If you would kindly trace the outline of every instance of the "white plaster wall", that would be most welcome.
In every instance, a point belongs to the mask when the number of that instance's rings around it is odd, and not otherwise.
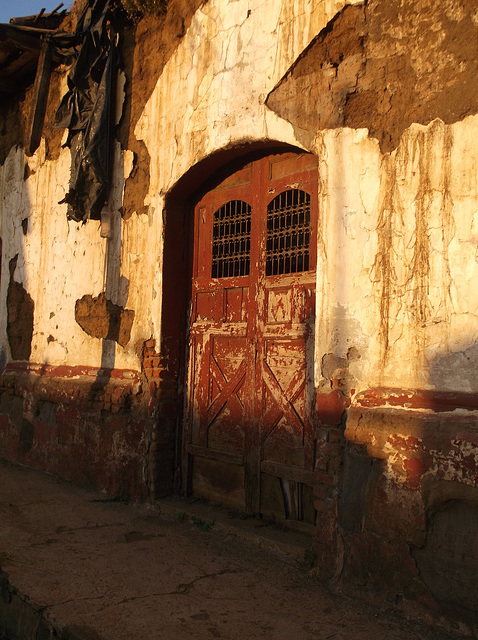
[[[241,141],[269,138],[298,144],[291,126],[263,107],[266,96],[302,50],[336,12],[344,6],[344,0],[295,0],[287,4],[277,0],[237,0],[228,3],[226,11],[222,0],[210,0],[194,17],[190,28],[165,68],[138,124],[136,135],[145,141],[152,159],[150,189],[146,202],[150,206],[148,215],[133,216],[123,223],[119,216],[125,179],[131,168],[131,158],[116,148],[114,186],[108,207],[113,217],[111,238],[100,238],[99,222],[89,221],[84,225],[66,221],[66,205],[59,205],[69,185],[70,150],[63,150],[57,161],[45,161],[44,145],[40,147],[32,158],[26,158],[20,149],[13,150],[0,170],[2,189],[0,219],[4,248],[2,288],[0,294],[5,302],[8,283],[8,262],[18,252],[19,258],[14,278],[23,284],[35,303],[31,361],[41,363],[139,368],[142,341],[152,336],[159,340],[161,308],[162,213],[165,193],[195,163],[216,150]],[[74,310],[76,300],[86,294],[97,295],[104,291],[113,302],[135,310],[132,338],[126,348],[88,336],[75,321]],[[0,313],[0,331],[6,346],[6,307],[3,303]],[[23,180],[25,162],[33,171],[27,180]],[[23,235],[21,221],[28,217],[28,233]]]
[[[340,130],[324,132],[317,136],[316,149],[320,159],[321,187],[320,191],[321,231],[319,241],[317,354],[331,353],[344,357],[352,345],[358,350],[361,358],[350,362],[350,370],[355,377],[357,389],[379,385],[470,391],[478,391],[478,185],[478,150],[473,142],[478,134],[478,116],[471,116],[450,126],[437,119],[427,126],[413,125],[405,132],[397,149],[390,154],[382,155],[377,142],[367,137],[367,131]],[[320,379],[320,362],[316,362],[316,376]]]
[[[0,168],[0,233],[3,240],[2,273],[0,295],[5,302],[0,309],[0,333],[4,347],[8,350],[6,304],[9,276],[8,263],[18,253],[14,279],[22,284],[34,301],[34,327],[30,360],[35,363],[101,366],[115,366],[119,368],[138,368],[139,364],[135,346],[151,335],[151,319],[153,279],[160,283],[151,246],[158,246],[160,242],[156,218],[146,217],[132,219],[122,227],[119,214],[123,189],[122,154],[117,145],[115,157],[117,172],[109,207],[114,216],[112,238],[100,238],[100,222],[91,220],[84,224],[66,220],[66,204],[57,204],[63,199],[68,188],[70,167],[70,151],[64,148],[56,161],[45,160],[44,142],[32,158],[26,157],[20,148],[12,149],[5,163]],[[112,342],[106,350],[102,340],[88,336],[75,321],[75,301],[87,294],[96,296],[103,291],[115,303],[135,309],[132,339],[126,349]],[[24,171],[27,162],[31,173],[24,181]],[[24,219],[28,221],[26,235],[21,225]]]

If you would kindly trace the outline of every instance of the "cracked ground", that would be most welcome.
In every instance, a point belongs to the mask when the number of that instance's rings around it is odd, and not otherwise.
[[[118,503],[32,470],[0,462],[0,566],[13,588],[26,597],[61,637],[89,640],[227,639],[374,640],[444,640],[452,636],[422,624],[409,622],[387,609],[377,608],[328,591],[303,567],[286,558],[237,538],[185,520],[181,515],[166,517],[150,506]]]

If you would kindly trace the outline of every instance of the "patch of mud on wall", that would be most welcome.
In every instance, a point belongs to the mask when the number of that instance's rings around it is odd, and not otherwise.
[[[385,2],[372,0],[363,6],[346,6],[313,41],[267,98],[268,107],[300,129],[315,132],[319,130],[339,127],[368,128],[371,136],[378,139],[383,153],[395,148],[404,130],[414,123],[427,124],[437,117],[447,124],[462,120],[465,116],[478,113],[478,93],[476,51],[478,24],[475,0],[441,3],[425,2],[417,3],[406,0],[392,0]]]
[[[85,295],[75,303],[75,318],[77,322],[86,333],[91,336],[97,338],[116,341],[121,346],[125,347],[128,343],[130,339],[132,326],[134,318],[134,311],[122,307],[113,303],[107,299],[105,293],[101,293],[98,297],[94,298],[90,295]]]
[[[7,295],[7,333],[11,351],[12,358],[15,360],[29,360],[31,352],[31,346],[33,331],[34,301],[28,293],[27,293],[22,284],[14,280],[14,274],[18,260],[18,254],[9,261],[10,278]]]

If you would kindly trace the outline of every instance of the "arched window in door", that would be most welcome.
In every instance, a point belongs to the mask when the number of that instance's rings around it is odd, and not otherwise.
[[[213,221],[212,264],[211,274],[212,278],[231,277],[249,275],[250,261],[251,215],[251,206],[242,200],[230,200],[214,212]]]
[[[301,272],[309,270],[310,219],[310,196],[307,192],[297,189],[291,189],[281,193],[272,200],[267,207],[266,275],[278,275]]]

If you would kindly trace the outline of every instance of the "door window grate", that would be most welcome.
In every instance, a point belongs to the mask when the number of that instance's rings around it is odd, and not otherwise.
[[[310,195],[302,190],[292,189],[281,193],[270,202],[267,209],[266,275],[278,275],[305,271],[309,270],[310,220]]]
[[[251,206],[242,200],[234,200],[226,203],[214,213],[213,228],[212,259],[212,277],[217,278],[249,275],[250,265],[251,212]]]

